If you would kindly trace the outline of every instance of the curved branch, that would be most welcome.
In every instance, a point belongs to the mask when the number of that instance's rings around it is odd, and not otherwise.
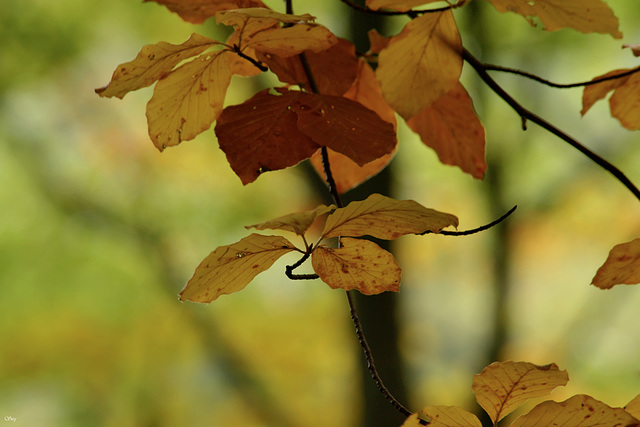
[[[467,230],[461,231],[453,231],[441,230],[438,234],[446,235],[451,236],[464,236],[478,233],[486,230],[495,226],[503,221],[513,213],[517,208],[517,204],[507,212],[497,219],[487,224],[474,229]],[[433,233],[429,230],[428,230],[421,234],[421,235]]]
[[[487,72],[485,65],[476,58],[465,48],[463,48],[463,59],[473,67],[479,76],[489,87],[518,113],[524,121],[528,120],[537,124],[543,128],[566,142],[570,145],[578,150],[601,167],[610,173],[619,181],[640,201],[640,191],[629,179],[625,174],[612,164],[607,161],[561,130],[522,106],[493,80],[493,79]]]
[[[311,244],[307,250],[301,258],[295,263],[291,265],[287,265],[285,268],[285,273],[288,278],[292,280],[312,280],[320,278],[317,274],[294,274],[293,271],[304,263],[308,259],[311,254],[313,250],[313,244]]]

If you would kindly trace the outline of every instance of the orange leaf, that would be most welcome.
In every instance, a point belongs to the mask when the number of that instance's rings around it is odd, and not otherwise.
[[[623,127],[632,130],[636,130],[640,129],[640,73],[636,73],[629,76],[623,85],[618,87],[611,96],[609,100],[611,115],[619,120]]]
[[[382,50],[379,55],[379,65],[376,73],[386,100],[393,109],[406,119],[413,117],[454,87],[460,76],[462,68],[461,41],[451,10],[445,12],[425,14],[409,22],[398,36],[393,37],[387,48]]]
[[[215,129],[220,147],[225,153],[231,167],[245,185],[256,180],[262,172],[282,169],[296,164],[312,155],[319,147],[313,140],[298,129],[298,116],[296,112],[298,103],[301,98],[312,97],[312,95],[300,92],[283,90],[281,96],[270,95],[268,89],[260,92],[242,104],[225,108],[218,120]]]
[[[410,10],[414,7],[436,2],[440,1],[442,0],[366,0],[366,6],[370,8],[375,10],[384,8],[387,9],[391,9],[403,12]]]
[[[638,395],[627,404],[624,408],[626,412],[639,419],[640,419],[640,395]]]
[[[344,208],[337,209],[328,217],[322,234],[324,238],[339,236],[349,236],[354,237],[366,235],[382,239],[394,239],[407,234],[420,234],[428,230],[437,233],[443,228],[451,225],[458,226],[458,220],[455,216],[426,208],[412,200],[399,201],[377,194],[373,194],[363,201],[352,202]]]
[[[525,17],[531,25],[536,26],[533,17],[538,17],[547,31],[554,31],[564,28],[572,28],[584,33],[590,33],[594,32],[611,34],[615,38],[622,38],[622,34],[619,30],[618,19],[610,8],[601,0],[489,0],[499,12],[514,12]]]
[[[184,21],[199,24],[212,16],[217,12],[223,10],[256,7],[266,7],[261,0],[142,0],[146,2],[152,1],[165,6],[171,11],[178,14]]]
[[[156,147],[161,151],[170,146],[174,146],[185,140],[190,140],[209,128],[222,112],[226,92],[232,76],[232,71],[227,57],[234,54],[228,51],[219,51],[204,54],[181,66],[157,83],[152,97],[147,105],[147,116],[150,136]]]
[[[413,414],[403,423],[401,427],[419,427],[422,425],[418,419],[422,419],[429,422],[429,427],[480,427],[483,425],[474,414],[468,412],[461,408],[452,406],[430,406],[420,411],[420,416]]]
[[[162,42],[152,45],[145,45],[133,61],[119,65],[115,71],[109,84],[105,87],[96,89],[96,93],[102,97],[116,97],[121,99],[129,92],[149,86],[170,73],[177,64],[210,48],[221,43],[198,34],[193,33],[187,41],[179,45]]]
[[[546,395],[558,386],[564,386],[568,381],[567,371],[562,371],[554,364],[539,366],[524,362],[494,362],[483,370],[481,374],[474,376],[472,389],[478,402],[488,414],[494,423],[500,420],[529,399]]]
[[[611,250],[607,259],[604,264],[600,267],[592,281],[592,284],[602,289],[609,289],[618,284],[636,284],[640,283],[640,237],[630,242],[617,245]]]
[[[390,37],[385,37],[379,34],[376,29],[371,29],[368,33],[369,43],[370,47],[369,52],[374,53],[379,53],[383,49],[387,47],[391,39]]]
[[[327,213],[336,208],[334,205],[327,206],[323,205],[319,205],[316,209],[308,211],[289,214],[266,222],[244,227],[248,229],[253,228],[260,230],[271,229],[279,229],[293,232],[302,237],[306,231],[313,223],[317,217]]]
[[[594,84],[585,86],[583,93],[582,101],[583,107],[581,113],[582,116],[591,108],[594,103],[603,98],[611,91],[625,84],[629,78],[629,76],[625,76],[620,78],[608,80]],[[596,80],[613,76],[629,71],[629,69],[618,69],[592,79]]]
[[[512,423],[511,427],[559,426],[567,427],[584,427],[625,426],[630,427],[638,425],[639,421],[629,414],[623,408],[613,408],[587,395],[576,395],[563,402],[546,401],[538,405],[527,414],[518,418]]]
[[[265,236],[257,234],[252,234],[233,244],[219,247],[206,257],[196,269],[194,274],[180,294],[180,301],[188,300],[193,302],[210,303],[221,295],[234,293],[243,289],[252,281],[255,276],[271,267],[275,261],[285,254],[296,249],[286,238],[278,236]]]
[[[385,291],[398,291],[401,277],[401,270],[392,254],[384,250],[371,241],[348,238],[341,238],[342,247],[336,249],[319,246],[312,253],[312,266],[317,275],[333,289],[356,289],[366,295],[378,294]]]
[[[470,174],[475,178],[481,179],[487,167],[485,160],[485,134],[484,129],[474,110],[472,102],[467,92],[461,84],[457,83],[455,87],[432,104],[407,121],[407,125],[419,135],[424,143],[435,150],[441,162],[445,164],[457,166],[465,172]]]

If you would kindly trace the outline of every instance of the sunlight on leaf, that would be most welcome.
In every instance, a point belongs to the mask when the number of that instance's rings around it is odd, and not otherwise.
[[[253,228],[258,230],[273,229],[279,229],[293,232],[302,237],[309,227],[310,227],[317,217],[327,213],[336,208],[335,205],[325,206],[327,205],[319,205],[316,209],[303,212],[299,212],[290,214],[271,220],[261,223],[244,227],[248,229]]]
[[[586,427],[625,426],[630,427],[638,425],[638,420],[621,408],[613,408],[587,395],[576,395],[562,402],[546,401],[538,405],[527,414],[519,417],[512,423],[510,427],[528,427],[551,426],[576,427]]]
[[[383,49],[379,55],[379,65],[376,72],[383,94],[389,105],[405,119],[409,119],[430,105],[444,94],[453,88],[460,76],[462,68],[461,41],[451,10],[440,13],[426,14],[409,22],[398,36],[392,38],[387,48]]]
[[[256,234],[252,234],[233,244],[219,247],[206,257],[196,269],[194,274],[180,294],[180,300],[207,303],[211,302],[221,295],[234,293],[243,289],[260,273],[271,267],[275,261],[285,254],[292,251],[296,248],[285,238],[278,236],[267,236]]]
[[[429,421],[429,427],[482,427],[482,424],[475,415],[461,408],[453,406],[430,406],[420,411],[420,417],[416,414],[411,415],[400,427],[420,427],[421,425],[419,418]]]
[[[410,10],[414,7],[436,2],[440,1],[442,0],[366,0],[366,6],[370,8],[375,10],[380,9],[391,9],[403,12]]]
[[[554,31],[564,28],[572,28],[584,33],[607,33],[616,38],[622,38],[622,34],[619,30],[618,19],[608,5],[601,0],[489,0],[499,12],[514,12],[525,17],[531,25],[535,26],[535,21],[531,18],[538,17],[547,31]]]
[[[592,281],[592,284],[601,289],[609,289],[618,284],[636,284],[640,283],[640,238],[627,243],[617,245],[611,250],[607,259],[604,264],[600,267]]]
[[[471,99],[463,86],[458,82],[455,87],[432,104],[407,121],[407,125],[419,135],[424,143],[435,150],[441,162],[450,165],[457,166],[463,171],[478,179],[482,178],[487,167],[485,160],[485,131],[475,112]]]
[[[332,288],[345,290],[356,289],[366,295],[378,294],[385,291],[398,291],[400,286],[401,270],[392,254],[381,248],[371,241],[348,238],[341,238],[342,247],[334,248],[316,247],[312,254],[312,265],[314,270],[322,280]]]
[[[338,209],[328,216],[323,233],[323,237],[348,236],[354,237],[367,235],[382,239],[395,239],[403,235],[424,233],[426,230],[436,233],[448,226],[458,226],[458,220],[455,216],[427,208],[412,200],[406,200],[400,201],[377,194],[373,194],[365,200],[353,202],[343,208]]]
[[[479,404],[488,414],[494,423],[498,421],[531,398],[547,395],[556,387],[566,385],[568,378],[566,371],[562,371],[554,364],[539,366],[525,362],[510,362],[495,362],[485,368],[481,374],[474,376],[472,389]]]
[[[223,10],[259,7],[267,7],[261,0],[142,0],[146,2],[152,1],[165,6],[171,11],[179,15],[184,21],[196,24],[201,24],[207,19],[213,16],[217,12]]]

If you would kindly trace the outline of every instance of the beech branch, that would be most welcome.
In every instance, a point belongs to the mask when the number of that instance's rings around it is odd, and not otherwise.
[[[505,220],[508,217],[517,209],[517,204],[507,212],[497,219],[491,222],[480,227],[468,230],[460,231],[453,231],[441,230],[438,234],[446,235],[451,236],[465,236],[475,234],[484,231],[493,227]],[[420,234],[423,235],[433,233],[430,229]]]

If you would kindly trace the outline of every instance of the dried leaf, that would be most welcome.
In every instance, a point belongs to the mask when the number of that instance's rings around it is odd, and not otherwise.
[[[583,93],[582,101],[583,107],[581,113],[582,116],[591,108],[594,103],[603,98],[611,91],[625,84],[629,78],[629,76],[625,76],[620,78],[608,80],[594,84],[585,86]],[[618,69],[594,78],[593,80],[597,80],[617,75],[629,71],[629,69]]]
[[[604,264],[600,267],[592,281],[592,284],[602,289],[609,289],[618,284],[636,284],[640,283],[640,237],[630,242],[617,245],[611,250],[607,259]]]
[[[119,65],[115,71],[109,84],[105,87],[96,89],[96,93],[102,97],[116,97],[121,99],[129,92],[143,88],[151,85],[171,72],[177,64],[189,58],[199,54],[212,47],[221,44],[199,34],[193,33],[187,41],[178,45],[162,42],[152,45],[145,45],[133,61]]]
[[[619,30],[618,19],[608,5],[601,0],[489,0],[499,12],[514,12],[525,17],[531,25],[536,26],[533,17],[538,17],[547,31],[554,31],[564,28],[572,28],[584,33],[590,33],[594,32],[611,34],[615,38],[622,38],[622,34]]]
[[[207,256],[195,270],[194,274],[180,294],[180,301],[188,300],[193,302],[210,303],[221,295],[234,293],[243,289],[252,281],[255,276],[271,267],[275,261],[285,254],[296,249],[286,238],[278,236],[267,236],[256,234],[252,234],[233,244],[219,247]]]
[[[260,230],[271,229],[277,229],[291,231],[298,235],[302,236],[313,223],[317,217],[327,213],[336,208],[335,205],[325,206],[326,205],[321,205],[316,208],[317,209],[289,214],[266,222],[244,227],[248,229],[253,228]]]
[[[484,129],[474,110],[472,102],[467,92],[461,84],[457,83],[455,87],[432,104],[407,121],[408,126],[420,135],[422,141],[428,146],[434,149],[442,163],[457,166],[465,172],[478,179],[482,178],[487,167],[485,160],[485,134]]]
[[[334,248],[316,247],[312,254],[312,266],[317,275],[333,289],[356,289],[366,295],[378,294],[385,291],[398,291],[401,277],[401,270],[393,256],[371,241],[348,238],[341,238],[342,247]]]
[[[567,385],[568,379],[567,371],[562,371],[554,364],[539,366],[524,362],[494,362],[483,370],[481,374],[474,376],[472,389],[478,402],[488,414],[494,423],[500,420],[529,399],[549,394],[555,387]]]
[[[376,29],[371,29],[368,33],[369,43],[370,47],[369,52],[376,54],[387,47],[391,39],[391,38],[380,35]]]
[[[313,95],[294,91],[282,91],[280,96],[271,95],[268,90],[263,90],[242,104],[225,108],[218,120],[215,129],[220,147],[226,155],[231,167],[245,185],[254,181],[263,172],[282,169],[296,164],[312,155],[319,147],[313,140],[298,129],[297,106],[300,98],[310,97]]]
[[[640,395],[638,395],[627,404],[624,408],[626,412],[630,414],[636,418],[640,419]]]
[[[258,7],[267,7],[261,0],[142,0],[146,2],[152,1],[165,6],[171,11],[178,14],[184,21],[192,23],[199,24],[211,17],[217,12],[223,10]]]
[[[446,226],[458,226],[458,220],[455,216],[426,208],[412,200],[399,201],[377,194],[373,194],[363,201],[352,202],[344,208],[337,209],[328,217],[322,234],[324,238],[339,236],[349,236],[354,237],[367,235],[382,239],[394,239],[407,234],[420,234],[428,230],[436,233]]]
[[[482,424],[475,415],[461,408],[452,406],[430,406],[420,411],[420,416],[413,414],[403,423],[401,427],[421,427],[420,419],[429,421],[429,427],[482,427]]]
[[[305,51],[318,52],[326,50],[337,43],[337,37],[326,28],[318,25],[306,25],[298,24],[290,27],[271,29],[257,34],[249,39],[243,46],[249,47],[261,52],[286,57],[297,55]]]
[[[232,73],[228,60],[229,55],[235,55],[227,50],[204,54],[181,66],[157,83],[152,97],[147,105],[147,116],[150,136],[156,147],[161,151],[170,146],[174,146],[185,140],[190,140],[209,128],[222,112],[226,92],[231,79]]]
[[[216,13],[216,20],[218,24],[232,26],[238,30],[246,31],[244,37],[250,37],[257,31],[271,27],[275,23],[295,24],[301,22],[311,22],[315,20],[315,17],[309,14],[297,15],[292,15],[279,13],[264,7],[258,7],[254,8],[243,8],[235,10],[227,10]]]
[[[379,55],[379,65],[376,73],[386,100],[393,109],[406,119],[413,117],[454,87],[460,76],[462,67],[461,41],[451,10],[445,12],[425,14],[407,24],[398,36],[393,37],[387,48],[382,50]]]
[[[624,85],[617,87],[609,100],[611,115],[619,120],[624,127],[630,130],[636,130],[640,129],[640,73],[636,73],[629,76]]]
[[[638,426],[639,421],[621,408],[613,408],[587,395],[576,395],[563,402],[546,401],[538,405],[527,414],[516,419],[510,426],[515,427],[561,426],[566,427],[607,427],[611,426],[626,427]]]
[[[382,9],[390,9],[403,12],[410,10],[414,7],[436,2],[440,1],[442,0],[366,0],[366,6],[370,8],[375,10]]]

